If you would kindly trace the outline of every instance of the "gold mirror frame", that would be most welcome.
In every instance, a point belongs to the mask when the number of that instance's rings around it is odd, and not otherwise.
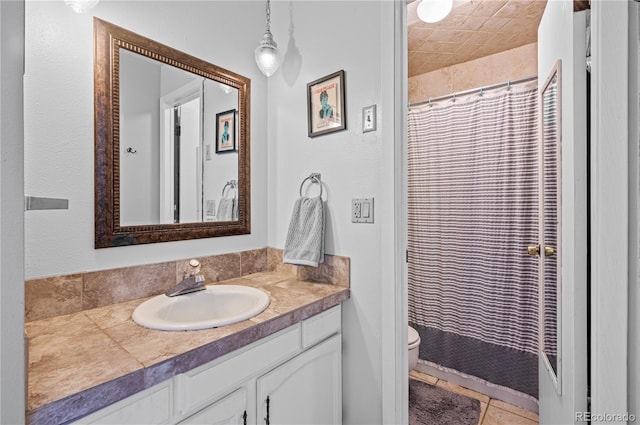
[[[95,248],[100,248],[246,234],[250,234],[250,79],[164,45],[102,20],[94,17],[94,109],[95,155]],[[238,220],[222,222],[202,222],[171,224],[158,224],[127,226],[120,226],[120,138],[119,117],[120,109],[119,86],[119,65],[120,49],[125,49],[208,79],[228,85],[238,90],[238,132],[237,136],[238,150]]]

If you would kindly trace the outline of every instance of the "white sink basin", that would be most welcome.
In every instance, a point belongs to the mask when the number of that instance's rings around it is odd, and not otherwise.
[[[228,325],[248,319],[258,314],[267,308],[270,303],[270,298],[265,292],[252,287],[236,285],[210,285],[204,290],[188,294],[172,297],[162,294],[148,300],[139,305],[132,314],[132,318],[137,324],[149,328],[163,330],[197,330]]]

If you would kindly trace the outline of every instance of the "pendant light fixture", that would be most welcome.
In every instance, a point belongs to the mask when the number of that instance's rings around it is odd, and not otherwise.
[[[435,23],[445,18],[450,12],[453,6],[453,0],[421,0],[420,4],[417,7],[417,16],[423,21],[427,23]]]
[[[84,13],[89,10],[96,6],[99,2],[99,0],[65,0],[65,4],[72,9],[75,13]]]
[[[263,36],[263,38],[259,45],[255,50],[255,59],[259,68],[264,75],[268,77],[275,73],[279,66],[279,60],[277,46],[270,31],[270,0],[267,0],[266,5],[266,30]]]

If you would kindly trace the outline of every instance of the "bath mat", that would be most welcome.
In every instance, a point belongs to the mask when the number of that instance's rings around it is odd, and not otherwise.
[[[479,420],[480,410],[480,401],[455,393],[451,392],[427,383],[413,379],[409,379],[409,425],[477,425]]]

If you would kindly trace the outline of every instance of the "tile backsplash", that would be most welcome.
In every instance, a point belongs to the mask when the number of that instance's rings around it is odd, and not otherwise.
[[[179,259],[174,261],[58,276],[29,280],[25,282],[25,321],[39,320],[160,294],[171,288],[181,279],[185,262],[189,259]],[[349,287],[349,279],[350,261],[348,257],[325,255],[325,261],[316,268],[305,266],[293,266],[282,262],[283,253],[281,249],[267,247],[259,249],[198,258],[201,263],[201,272],[205,277],[205,283],[217,282],[259,272],[276,271],[307,281],[339,285]]]

